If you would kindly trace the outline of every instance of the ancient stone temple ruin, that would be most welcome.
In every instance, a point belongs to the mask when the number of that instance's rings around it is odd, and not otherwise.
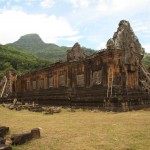
[[[144,106],[150,104],[150,76],[146,69],[141,62],[144,55],[144,50],[141,45],[138,39],[134,33],[128,21],[123,20],[119,22],[119,26],[117,30],[114,34],[112,38],[107,41],[106,48],[95,52],[92,56],[87,56],[83,50],[77,42],[71,49],[67,51],[67,60],[63,62],[59,62],[49,65],[49,67],[30,73],[19,76],[12,82],[13,90],[10,96],[15,97],[19,100],[24,101],[35,101],[42,104],[62,105],[77,106],[94,106],[98,107],[102,109],[108,109],[113,110],[127,107],[127,109],[131,109]]]

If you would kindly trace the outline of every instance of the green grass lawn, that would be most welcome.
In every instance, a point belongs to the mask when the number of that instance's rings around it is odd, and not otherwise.
[[[150,111],[144,111],[144,110],[128,112],[119,113],[107,112],[95,112],[79,110],[75,112],[68,112],[67,110],[63,109],[61,113],[52,115],[45,115],[41,113],[30,112],[25,110],[18,112],[14,110],[10,110],[1,106],[0,107],[0,125],[4,125],[10,127],[10,134],[22,133],[28,131],[29,131],[33,128],[38,127],[42,127],[41,134],[41,138],[39,139],[32,140],[23,145],[13,147],[14,150],[150,150]]]

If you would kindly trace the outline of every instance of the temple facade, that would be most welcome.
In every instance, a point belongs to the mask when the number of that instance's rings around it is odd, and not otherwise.
[[[122,20],[119,24],[118,30],[114,33],[113,37],[108,40],[106,44],[106,48],[96,52],[90,56],[87,56],[85,52],[77,42],[71,49],[67,51],[67,60],[63,62],[58,62],[51,64],[46,68],[30,73],[25,74],[21,76],[18,76],[16,80],[14,80],[13,85],[12,97],[16,96],[18,99],[26,101],[37,101],[38,103],[42,103],[62,105],[85,105],[105,107],[109,103],[114,104],[112,105],[120,106],[122,102],[126,102],[128,106],[129,105],[136,104],[149,103],[149,97],[150,87],[147,85],[150,85],[150,77],[147,72],[147,70],[143,67],[141,62],[144,55],[144,50],[141,45],[138,39],[134,33],[128,21]]]

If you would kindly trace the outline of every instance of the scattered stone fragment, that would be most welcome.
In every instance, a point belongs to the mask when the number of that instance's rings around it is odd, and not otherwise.
[[[66,111],[71,112],[76,112],[74,108],[70,108]]]
[[[0,138],[0,144],[5,144],[6,141],[7,140],[1,137]]]
[[[0,150],[12,150],[12,147],[4,144],[0,144]]]
[[[11,137],[6,137],[5,140],[6,138],[5,144],[8,145],[12,145],[12,142]]]
[[[39,106],[34,106],[36,107],[32,107],[28,108],[29,111],[36,112],[41,112],[45,110],[43,108]]]
[[[55,113],[60,113],[61,112],[61,108],[54,108],[53,111]]]
[[[18,106],[14,109],[17,111],[21,111],[22,109],[22,107],[20,106]]]
[[[7,104],[3,103],[2,106],[8,108],[13,104]]]
[[[59,107],[51,107],[46,109],[44,114],[49,114],[60,113],[61,112],[61,108]]]
[[[54,111],[53,113],[53,109],[50,109],[46,110],[44,114],[47,114],[45,115],[49,114],[53,115]]]
[[[11,110],[15,109],[15,105],[13,104],[12,103],[9,107],[10,111]]]
[[[4,126],[0,126],[0,137],[2,137],[2,138],[8,133],[9,129],[9,127]]]

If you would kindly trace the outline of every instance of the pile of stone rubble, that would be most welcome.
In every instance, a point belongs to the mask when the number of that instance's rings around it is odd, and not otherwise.
[[[22,103],[15,101],[17,102],[9,103],[3,103],[2,106],[11,110],[21,111],[22,110],[26,110],[24,109],[34,112],[43,112],[45,114],[49,114],[60,113],[61,111],[61,107],[50,107],[46,106],[48,107],[43,107],[37,104],[31,103],[33,104],[26,103],[23,105]]]

